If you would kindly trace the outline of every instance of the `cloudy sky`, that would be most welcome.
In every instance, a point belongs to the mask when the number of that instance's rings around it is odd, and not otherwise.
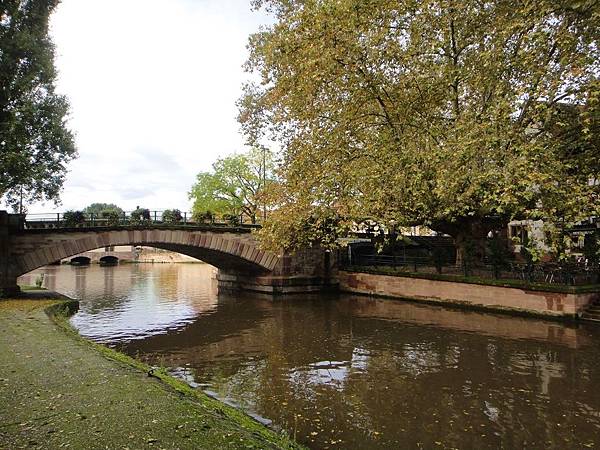
[[[249,0],[63,0],[52,18],[52,34],[56,47],[59,91],[67,95],[71,103],[70,125],[77,135],[79,158],[70,164],[61,204],[57,209],[52,203],[32,205],[30,213],[82,208],[93,202],[115,203],[127,210],[140,206],[155,209],[177,208],[188,211],[191,203],[186,196],[198,171],[209,170],[216,157],[244,150],[244,143],[236,121],[237,109],[234,102],[240,97],[242,82],[249,77],[241,68],[247,56],[246,47],[248,36],[270,20],[263,13],[250,11]]]

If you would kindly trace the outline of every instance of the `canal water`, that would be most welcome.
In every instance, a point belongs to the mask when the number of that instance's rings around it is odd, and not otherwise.
[[[287,433],[313,449],[486,448],[597,448],[600,444],[600,327],[510,317],[350,295],[328,296],[301,295],[276,299],[247,293],[217,294],[211,266],[200,264],[142,264],[111,267],[50,266],[34,272],[21,281],[31,283],[43,272],[45,286],[80,300],[80,311],[71,319],[82,335],[117,348],[152,365],[167,367],[175,376]]]

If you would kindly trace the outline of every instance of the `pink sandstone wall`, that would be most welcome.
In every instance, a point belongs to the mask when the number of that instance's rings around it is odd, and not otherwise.
[[[502,310],[516,310],[556,316],[571,316],[581,313],[583,308],[594,300],[600,298],[600,293],[571,294],[536,291],[523,289],[424,279],[339,271],[339,283],[341,291],[419,300],[426,300],[476,306]]]

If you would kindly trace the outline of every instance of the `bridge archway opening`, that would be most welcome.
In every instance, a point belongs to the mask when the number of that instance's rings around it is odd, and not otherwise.
[[[146,244],[151,247],[185,255],[210,265],[218,269],[245,273],[249,275],[258,275],[269,272],[268,269],[244,258],[241,258],[237,255],[222,251],[203,247],[198,247],[176,244],[158,243]]]
[[[72,265],[77,266],[89,266],[91,263],[91,258],[84,256],[78,256],[71,258],[71,259],[69,263]]]
[[[114,266],[119,264],[119,258],[115,256],[111,255],[106,255],[108,256],[103,256],[99,258],[99,264],[103,266]]]
[[[78,255],[95,260],[93,255],[82,255],[96,249],[124,246],[133,247],[152,247],[186,255],[211,265],[224,272],[253,277],[271,274],[279,263],[279,256],[260,249],[255,239],[247,232],[190,230],[152,229],[130,230],[116,229],[104,231],[92,230],[88,232],[74,232],[36,231],[23,236],[23,245],[34,246],[35,250],[20,254],[16,251],[14,269],[15,276],[19,276],[50,263],[58,258],[80,264],[87,263],[87,259],[75,259]],[[111,252],[111,256],[116,256],[122,261],[126,258]]]

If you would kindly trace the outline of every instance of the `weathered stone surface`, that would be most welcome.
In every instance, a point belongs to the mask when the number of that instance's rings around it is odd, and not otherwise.
[[[235,275],[228,283],[234,288],[255,287],[259,290],[274,292],[286,291],[303,292],[317,290],[335,284],[328,279],[332,273],[323,250],[316,248],[309,248],[293,254],[279,255],[261,250],[255,238],[249,231],[221,230],[209,231],[193,229],[128,228],[118,227],[114,229],[46,229],[26,230],[18,227],[9,228],[9,222],[13,216],[0,210],[0,296],[5,292],[14,291],[17,277],[39,267],[102,247],[129,245],[144,245],[178,252],[202,260]],[[286,277],[295,279],[286,284],[280,280]],[[257,282],[256,277],[270,275]]]
[[[512,310],[552,316],[578,316],[586,306],[596,299],[600,297],[600,293],[583,293],[579,294],[538,291],[526,289],[455,282],[406,277],[340,271],[338,275],[340,286],[342,291],[426,301],[434,301],[442,303],[450,303],[502,310]]]

